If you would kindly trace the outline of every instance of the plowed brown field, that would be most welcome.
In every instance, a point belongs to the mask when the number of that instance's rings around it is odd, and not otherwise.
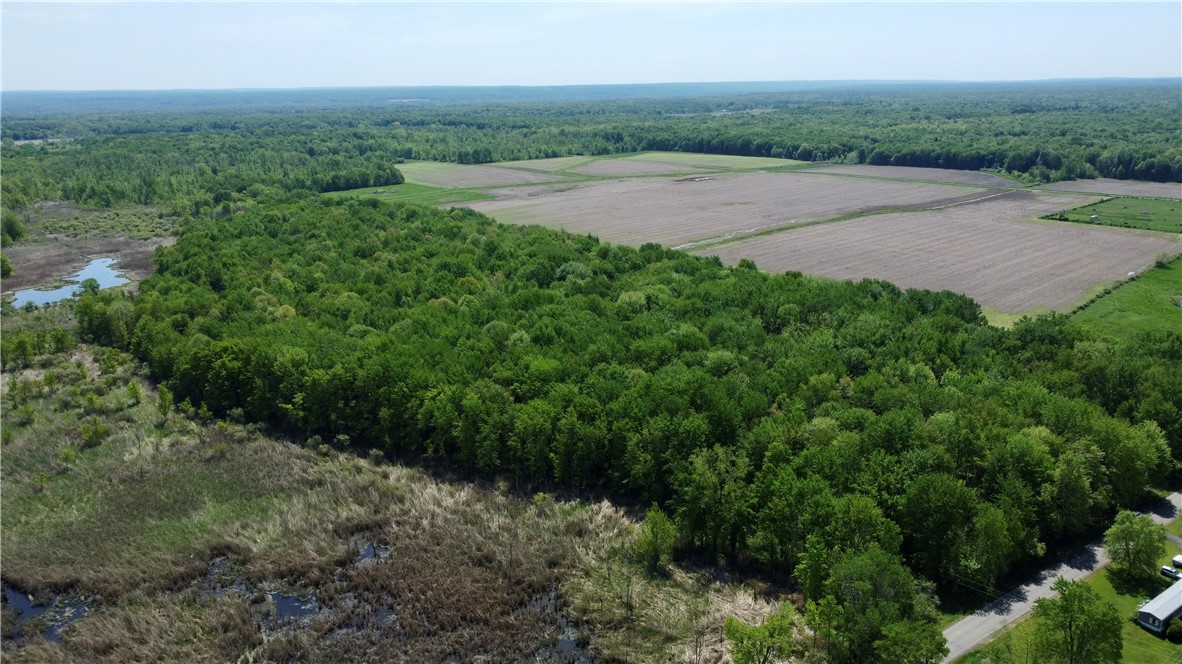
[[[1095,286],[1124,278],[1128,272],[1149,268],[1158,252],[1177,253],[1182,247],[1175,235],[1067,223],[1032,221],[1036,217],[1083,203],[1078,195],[1015,192],[999,197],[936,211],[886,214],[826,224],[755,238],[701,252],[731,263],[749,257],[762,269],[771,272],[796,271],[842,279],[874,278],[890,281],[904,288],[945,289],[967,294],[985,306],[1012,313],[1046,310],[1066,311],[1086,297]]]
[[[525,171],[520,169],[480,165],[465,165],[449,163],[420,161],[400,164],[396,167],[404,174],[407,182],[443,188],[465,188],[488,187],[524,184],[559,180],[563,179],[561,175]]]
[[[807,170],[806,172],[850,175],[909,180],[928,181],[985,186],[1016,187],[1021,185],[1005,178],[987,173],[959,170],[897,166],[845,165],[839,166],[825,166]]]
[[[1080,180],[1061,182],[1043,186],[1042,189],[1065,191],[1085,192],[1090,193],[1127,196],[1182,199],[1182,184],[1176,183],[1165,183],[1103,179]]]
[[[751,173],[735,175],[720,175],[710,180],[680,182],[670,178],[642,178],[584,183],[556,192],[547,187],[531,188],[527,197],[514,196],[514,190],[496,190],[499,200],[473,202],[469,206],[507,223],[541,224],[580,234],[590,233],[610,242],[638,245],[650,241],[670,246],[763,230],[794,223],[882,209],[933,207],[987,195],[987,190],[981,188],[788,173]]]

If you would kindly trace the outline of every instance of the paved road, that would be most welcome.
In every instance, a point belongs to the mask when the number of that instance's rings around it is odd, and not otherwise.
[[[1070,580],[1076,580],[1089,576],[1110,561],[1099,539],[1083,547],[1061,562],[1045,570],[1019,587],[1015,588],[971,615],[951,625],[943,632],[948,642],[949,654],[943,662],[952,662],[988,640],[996,631],[1019,620],[1031,612],[1036,599],[1055,596],[1050,586],[1061,576]],[[1164,525],[1182,513],[1182,493],[1172,493],[1152,508],[1149,513],[1155,521]]]

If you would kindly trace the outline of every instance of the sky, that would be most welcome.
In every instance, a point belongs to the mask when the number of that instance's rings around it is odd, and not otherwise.
[[[4,2],[0,6],[3,43],[2,90],[208,89],[426,85],[557,85],[681,82],[831,80],[1033,80],[1053,78],[1182,77],[1182,3],[1020,2],[766,2],[762,3],[488,2],[131,2]]]

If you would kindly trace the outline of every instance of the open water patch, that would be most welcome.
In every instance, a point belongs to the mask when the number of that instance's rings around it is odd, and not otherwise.
[[[94,279],[101,289],[109,288],[129,283],[129,280],[114,268],[118,260],[111,258],[98,258],[92,260],[83,268],[74,274],[63,278],[67,285],[50,289],[27,289],[14,292],[13,307],[20,309],[27,305],[42,306],[71,298],[82,291],[81,283],[88,279]]]
[[[555,641],[537,652],[532,659],[523,661],[532,662],[551,662],[565,664],[596,664],[597,660],[593,657],[590,650],[591,634],[586,627],[577,627],[568,619],[559,606],[557,588],[553,586],[550,590],[532,598],[521,612],[539,614],[548,621],[556,621],[559,634]]]
[[[315,591],[304,594],[286,593],[278,591],[268,592],[269,611],[264,620],[264,624],[269,627],[284,627],[315,616],[320,612]]]
[[[55,594],[47,604],[37,604],[32,597],[12,587],[4,586],[4,638],[19,643],[26,639],[39,635],[52,642],[59,642],[63,629],[89,613],[90,609],[80,597]]]
[[[360,551],[356,560],[356,565],[363,566],[384,562],[389,559],[390,553],[390,548],[370,542]]]

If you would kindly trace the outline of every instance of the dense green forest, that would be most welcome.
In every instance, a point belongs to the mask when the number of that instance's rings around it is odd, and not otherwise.
[[[502,225],[472,211],[321,197],[317,193],[402,183],[401,160],[426,159],[464,163],[661,150],[1009,172],[1031,181],[1104,176],[1182,182],[1182,88],[1177,80],[981,84],[650,87],[506,91],[490,97],[474,90],[269,91],[5,95],[1,154],[5,246],[24,237],[27,207],[61,199],[89,209],[148,206],[146,214],[183,218],[177,244],[156,250],[156,273],[134,295],[88,287],[74,309],[81,340],[134,354],[158,384],[161,421],[174,407],[207,423],[258,424],[316,450],[353,450],[499,480],[524,492],[558,489],[607,495],[649,513],[645,534],[653,569],[669,554],[751,570],[801,593],[814,645],[835,662],[887,661],[913,644],[940,645],[935,599],[990,594],[1058,549],[1094,536],[1119,508],[1137,506],[1174,471],[1182,453],[1182,335],[1146,332],[1112,340],[1058,315],[1021,319],[1010,330],[988,326],[977,303],[958,293],[903,290],[883,281],[838,282],[792,273],[773,275],[647,244],[636,249],[536,227]],[[8,308],[0,353],[5,370],[34,367],[38,356],[73,349],[74,335],[59,327],[13,326]]]
[[[293,101],[290,93],[252,93],[253,106],[225,109],[215,102],[229,93],[156,93],[151,104],[112,104],[111,112],[85,113],[48,93],[26,93],[6,102],[2,168],[5,206],[18,210],[39,200],[64,199],[95,208],[130,203],[171,205],[177,213],[214,206],[246,194],[251,186],[328,191],[400,182],[394,163],[403,158],[465,163],[662,150],[976,170],[997,169],[1043,181],[1093,177],[1182,182],[1182,99],[1178,80],[1006,84],[872,85],[786,91],[758,90],[713,97],[586,100],[590,93],[572,94],[564,102],[535,102],[528,91],[478,104],[459,94],[450,97],[466,103],[446,103],[424,99],[382,104],[369,95],[365,104],[346,107],[327,91],[307,91]],[[70,139],[62,142],[17,145],[16,140]]]
[[[87,292],[76,307],[83,339],[132,351],[183,405],[210,417],[262,422],[317,444],[366,448],[510,479],[520,485],[602,489],[640,505],[656,504],[674,519],[682,553],[759,565],[774,578],[794,581],[810,603],[806,618],[834,662],[873,661],[885,638],[937,643],[932,591],[993,586],[1055,545],[1092,534],[1120,506],[1136,505],[1182,454],[1182,336],[1145,334],[1125,344],[1096,338],[1060,316],[1021,320],[1010,331],[987,326],[976,303],[950,292],[903,291],[885,282],[838,283],[795,274],[771,275],[649,245],[636,249],[534,227],[504,226],[471,211],[298,196],[189,226],[175,246],[159,249],[156,273],[134,298],[110,292]],[[57,341],[29,332],[3,336],[5,363],[16,364]]]

